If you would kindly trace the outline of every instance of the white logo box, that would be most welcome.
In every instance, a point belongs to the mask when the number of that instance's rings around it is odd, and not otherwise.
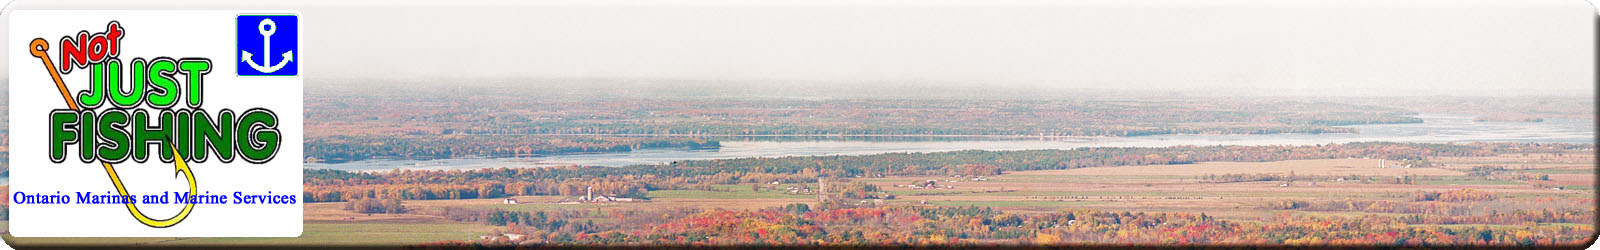
[[[238,76],[236,68],[241,57],[236,44],[236,18],[242,14],[299,14],[292,11],[101,11],[17,10],[7,13],[11,26],[5,49],[9,49],[10,153],[10,232],[17,237],[297,237],[302,232],[303,104],[303,76]],[[44,64],[29,52],[28,44],[37,37],[50,42],[50,56],[55,68],[66,62],[60,57],[61,39],[83,31],[103,33],[111,20],[120,23],[124,32],[118,58],[123,62],[123,83],[132,79],[128,71],[134,59],[205,57],[211,60],[211,70],[204,76],[202,109],[214,118],[225,107],[238,114],[253,108],[267,108],[276,114],[281,141],[276,156],[266,163],[256,164],[237,158],[226,164],[210,154],[208,162],[188,162],[200,194],[227,195],[227,204],[196,204],[186,219],[166,227],[154,227],[138,221],[123,204],[80,204],[75,193],[117,194],[107,172],[99,162],[83,163],[75,146],[68,146],[66,160],[55,164],[49,158],[50,111],[68,108]],[[150,146],[151,159],[141,163],[130,160],[113,164],[128,193],[135,196],[188,191],[189,184],[183,175],[175,173],[173,163],[160,162],[156,146]],[[294,204],[236,204],[235,191],[245,195],[293,195]],[[180,213],[184,204],[140,204],[136,207],[150,218],[165,219]],[[73,196],[70,204],[18,204],[19,194],[57,194]],[[61,78],[72,93],[89,89],[90,68],[75,69]],[[173,109],[186,109],[187,92]],[[146,109],[155,117],[159,111],[142,104],[136,109]],[[178,86],[187,91],[188,81],[179,77]],[[112,105],[102,105],[97,111],[107,110]]]

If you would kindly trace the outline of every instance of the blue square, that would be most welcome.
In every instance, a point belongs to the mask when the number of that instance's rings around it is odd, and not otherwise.
[[[240,76],[298,76],[298,20],[296,15],[239,15],[237,19],[236,29],[238,50],[240,56],[237,69]]]

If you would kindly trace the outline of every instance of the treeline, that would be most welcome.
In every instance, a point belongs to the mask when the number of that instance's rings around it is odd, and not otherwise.
[[[695,149],[713,149],[721,147],[717,141],[678,137],[649,137],[539,136],[503,135],[437,135],[399,134],[395,135],[367,136],[335,136],[308,138],[305,145],[306,156],[312,161],[334,163],[372,159],[399,159],[424,160],[469,157],[521,157],[583,153],[603,153],[626,152],[642,149],[686,148]]]
[[[1277,209],[1315,211],[1350,211],[1370,213],[1394,213],[1409,214],[1395,217],[1399,221],[1412,224],[1475,224],[1520,225],[1527,223],[1575,223],[1586,224],[1593,223],[1596,217],[1591,209],[1556,208],[1529,208],[1538,204],[1487,204],[1472,206],[1441,203],[1430,203],[1378,201],[1274,201],[1268,203],[1270,207]],[[1499,206],[1518,209],[1504,209],[1509,211],[1485,208],[1481,206]]]
[[[908,121],[934,121],[920,118],[903,118],[907,121],[860,121],[848,126],[826,123],[810,123],[798,121],[783,123],[701,123],[697,121],[669,122],[658,122],[647,120],[597,123],[558,123],[554,122],[536,123],[516,127],[504,126],[465,129],[457,132],[475,134],[542,134],[661,135],[767,136],[775,135],[792,136],[856,136],[869,135],[920,136],[979,135],[1002,136],[1135,136],[1181,134],[1272,134],[1295,133],[1311,134],[1332,133],[1354,133],[1357,129],[1315,123],[1354,125],[1367,123],[1358,120],[1336,121],[1302,121],[1295,124],[1249,124],[1236,121],[1223,121],[1233,123],[1214,125],[1206,125],[1183,123],[1160,123],[1147,126],[1126,126],[1122,124],[1071,122],[1085,125],[1079,126],[1048,125],[1022,126],[1001,120],[962,123],[944,122],[932,125]],[[1403,117],[1387,118],[1374,117],[1370,120],[1395,120],[1399,124]],[[872,118],[859,117],[863,119],[884,119],[880,116]],[[1125,123],[1130,124],[1149,124],[1148,120],[1143,123]],[[1421,119],[1411,118],[1416,124]]]
[[[572,196],[586,195],[591,187],[595,195],[642,199],[647,198],[647,182],[628,177],[553,180],[543,179],[513,180],[471,177],[470,171],[456,171],[454,176],[440,176],[446,178],[431,178],[426,175],[429,171],[405,172],[387,175],[380,179],[373,175],[348,179],[318,179],[313,183],[313,174],[326,174],[330,176],[364,176],[336,170],[306,170],[307,181],[303,190],[305,202],[333,202],[372,198],[393,198],[411,200],[463,199],[496,198],[527,195],[549,195]]]
[[[1402,116],[1402,113],[1389,113],[1392,115],[1374,115],[1369,113],[1351,112],[1329,112],[1325,113],[1316,113],[1289,115],[1274,120],[1281,123],[1288,124],[1335,126],[1340,126],[1370,124],[1391,124],[1422,123],[1423,119],[1409,116]]]
[[[1414,225],[1403,218],[1369,215],[1358,218],[1313,216],[1282,213],[1260,221],[1231,221],[1195,213],[1159,213],[1074,210],[1043,213],[1011,213],[977,207],[892,206],[887,207],[834,209],[821,211],[781,208],[752,211],[707,211],[690,214],[665,213],[642,217],[637,212],[613,210],[602,216],[624,217],[629,223],[594,223],[595,227],[582,230],[550,229],[543,227],[508,226],[503,232],[490,233],[491,239],[473,242],[444,242],[416,247],[520,245],[545,246],[596,246],[641,245],[657,246],[724,245],[845,246],[850,245],[1072,245],[1089,244],[1182,245],[1253,245],[1338,246],[1355,245],[1374,246],[1498,245],[1547,246],[1585,243],[1594,231],[1590,226],[1554,226],[1501,228],[1480,226],[1454,227]],[[516,234],[517,238],[498,236]]]
[[[1309,133],[1352,132],[1349,128],[1331,127],[1340,125],[1421,122],[1412,114],[1395,108],[1276,98],[1245,98],[1219,101],[1211,98],[1143,98],[1112,100],[1092,100],[1081,98],[1014,100],[891,98],[831,98],[810,100],[786,98],[675,98],[632,94],[611,96],[569,95],[545,92],[515,94],[511,88],[480,89],[474,96],[443,97],[440,92],[461,91],[409,89],[385,94],[364,93],[307,97],[307,121],[308,136],[363,134],[355,130],[386,131],[375,136],[403,133],[436,134],[615,134],[692,135],[1039,135],[1062,136],[1127,136],[1169,134]]]
[[[1291,200],[1267,201],[1267,207],[1272,209],[1318,211],[1353,211],[1375,213],[1423,214],[1432,215],[1470,215],[1476,210],[1466,205],[1436,202],[1408,202],[1385,200],[1331,200],[1313,201]]]
[[[10,195],[5,197],[0,197],[0,220],[9,220],[9,213]],[[0,193],[10,194],[9,189],[9,185],[0,185]]]
[[[1201,178],[1204,180],[1219,183],[1250,182],[1273,181],[1285,181],[1304,180],[1305,177],[1282,174],[1224,174],[1220,175],[1214,174],[1209,174]]]
[[[1208,98],[1143,98],[1119,100],[1091,100],[1076,98],[1041,100],[997,100],[856,98],[808,100],[785,98],[663,98],[630,94],[618,96],[571,96],[545,92],[517,94],[506,88],[492,88],[466,96],[447,96],[460,89],[438,90],[406,89],[388,93],[367,92],[306,97],[306,155],[322,161],[337,162],[376,158],[401,159],[435,159],[466,156],[489,157],[569,153],[624,152],[631,148],[714,147],[703,141],[691,143],[688,139],[644,139],[622,135],[676,136],[698,138],[746,138],[772,136],[913,136],[1136,136],[1178,134],[1208,134],[1351,133],[1357,130],[1343,125],[1422,122],[1414,114],[1393,108],[1274,98],[1247,98],[1221,101]],[[546,140],[554,135],[588,135],[597,142],[559,142]],[[673,142],[645,142],[641,140],[668,140]]]
[[[1591,144],[1509,143],[1427,144],[1374,142],[1303,146],[1184,146],[1155,148],[1109,147],[1062,150],[986,151],[976,150],[930,153],[896,153],[856,156],[809,156],[679,161],[667,164],[620,167],[590,167],[506,168],[469,170],[403,170],[387,172],[359,173],[335,170],[304,170],[307,202],[340,201],[353,198],[398,196],[407,199],[454,199],[491,198],[515,195],[579,195],[585,186],[595,186],[595,193],[640,198],[649,190],[680,189],[707,189],[714,184],[741,184],[780,181],[787,183],[811,183],[818,177],[856,177],[988,174],[1009,171],[1157,164],[1182,164],[1206,161],[1265,161],[1367,157],[1391,159],[1413,159],[1444,156],[1485,156],[1511,152],[1530,153],[1594,150]]]
[[[9,177],[9,151],[0,151],[0,177]]]
[[[857,181],[841,185],[830,185],[830,190],[838,190],[828,192],[842,198],[851,199],[895,199],[894,195],[881,189],[878,185]]]
[[[1288,174],[1263,173],[1241,174],[1211,174],[1201,177],[1201,180],[1217,183],[1253,182],[1272,181],[1302,181],[1317,182],[1321,181],[1330,182],[1341,182],[1371,184],[1415,184],[1420,180],[1435,180],[1442,179],[1445,177],[1407,175],[1395,177],[1396,176],[1379,176],[1345,175],[1295,175],[1292,171]]]
[[[443,207],[445,208],[423,211],[415,211],[414,213],[439,217],[458,222],[477,223],[490,226],[504,226],[490,234],[497,235],[503,233],[538,234],[540,238],[559,241],[573,241],[590,234],[598,233],[608,229],[636,227],[653,224],[658,224],[677,218],[682,218],[703,212],[702,208],[684,207],[642,209],[610,209],[606,210],[566,209],[531,211],[509,211],[498,209],[481,209],[457,207]]]
[[[1428,191],[1414,193],[1411,202],[1386,200],[1331,200],[1313,201],[1283,200],[1266,202],[1266,207],[1274,209],[1314,211],[1376,213],[1385,214],[1406,214],[1397,217],[1401,222],[1413,224],[1476,224],[1521,225],[1525,223],[1593,223],[1596,218],[1593,209],[1594,199],[1562,199],[1550,197],[1522,200],[1500,200],[1492,193],[1467,189],[1440,192]]]
[[[585,173],[593,175],[634,174],[697,175],[758,170],[764,173],[798,173],[807,169],[820,169],[832,176],[931,175],[959,174],[961,164],[983,164],[996,166],[1005,171],[1064,169],[1091,167],[1160,164],[1183,164],[1208,161],[1230,161],[1257,162],[1302,159],[1321,159],[1367,157],[1397,160],[1447,156],[1485,156],[1511,152],[1555,152],[1585,150],[1593,150],[1592,144],[1493,143],[1439,144],[1375,142],[1355,143],[1306,146],[1184,146],[1153,148],[1131,147],[1106,147],[1054,150],[993,151],[971,150],[931,153],[894,153],[854,156],[847,155],[678,161],[671,164],[602,169]]]
[[[1433,191],[1421,192],[1417,193],[1414,197],[1414,201],[1431,201],[1454,202],[1462,202],[1491,201],[1497,199],[1497,196],[1493,193],[1485,191],[1481,191],[1470,189],[1461,189],[1442,192]]]
[[[388,197],[386,198],[360,198],[347,201],[343,209],[347,211],[370,214],[377,213],[404,213],[408,211],[399,197]]]

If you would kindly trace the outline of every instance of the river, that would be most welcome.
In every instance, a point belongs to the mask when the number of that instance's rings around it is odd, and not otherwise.
[[[1446,142],[1529,142],[1594,143],[1595,127],[1591,120],[1549,119],[1542,122],[1474,122],[1471,115],[1441,114],[1424,114],[1417,116],[1425,122],[1409,124],[1359,125],[1347,126],[1359,129],[1360,133],[1320,134],[1209,135],[1170,135],[1123,137],[1103,137],[1060,139],[1008,140],[906,141],[858,141],[840,140],[818,141],[721,141],[721,148],[711,150],[661,149],[636,150],[631,152],[564,155],[516,158],[413,160],[368,160],[340,163],[307,163],[306,168],[357,171],[371,171],[401,169],[472,169],[510,167],[542,167],[567,165],[618,166],[666,163],[670,161],[762,157],[833,155],[863,155],[896,152],[938,152],[975,149],[984,150],[1070,149],[1086,147],[1159,147],[1183,145],[1304,145],[1372,141],[1441,143]]]

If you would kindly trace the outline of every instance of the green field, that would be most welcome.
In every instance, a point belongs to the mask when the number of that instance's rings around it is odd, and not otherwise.
[[[1255,197],[1328,198],[1372,198],[1377,197],[1386,198],[1405,197],[1410,192],[1387,192],[1383,193],[1369,192],[1347,192],[1343,193],[1335,192],[1309,191],[1276,191],[1269,190],[1246,192],[1197,191],[1193,192],[1183,191],[1149,191],[1145,192],[1135,191],[1027,191],[1005,192],[957,192],[938,190],[894,190],[890,192],[898,196],[919,195],[965,196],[1086,196],[1091,199],[1111,199],[1116,198],[1139,199],[1163,199],[1168,197],[1185,198],[1215,199],[1219,197],[1232,198]]]
[[[1072,180],[1080,182],[1103,182],[1106,180],[1141,180],[1164,179],[1199,179],[1195,176],[1173,175],[1001,175],[990,178],[992,181],[1001,180],[1024,179],[1068,180]]]
[[[1594,189],[1594,186],[1586,185],[1563,185],[1562,188],[1566,190],[1591,191]]]
[[[614,207],[618,204],[598,203],[561,204],[547,203],[524,203],[522,204],[496,204],[474,205],[468,205],[462,207],[474,209],[495,209],[507,211],[518,211],[523,212],[544,211],[559,209],[586,208]]]
[[[1523,173],[1531,173],[1554,174],[1591,174],[1595,173],[1595,170],[1589,169],[1521,169],[1517,170],[1509,170],[1510,172]]]
[[[1428,185],[1521,185],[1525,183],[1513,180],[1490,180],[1483,177],[1460,176],[1458,177],[1441,177],[1437,179],[1431,179],[1419,180],[1417,184]]]
[[[648,197],[652,199],[670,198],[691,199],[805,199],[814,198],[814,196],[802,195],[795,195],[774,191],[751,191],[748,185],[741,189],[734,189],[730,191],[714,191],[692,190],[659,190],[649,192]]]
[[[964,207],[968,206],[987,207],[1053,207],[1058,208],[1074,206],[1090,205],[1112,203],[1108,201],[929,201],[928,204],[939,206],[953,206]]]

